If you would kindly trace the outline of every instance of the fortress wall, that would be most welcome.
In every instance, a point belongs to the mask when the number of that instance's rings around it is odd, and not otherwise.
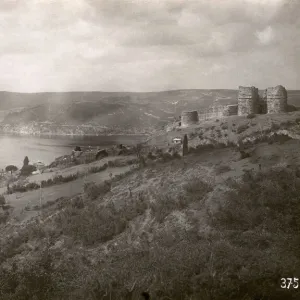
[[[189,126],[198,124],[199,120],[199,116],[197,111],[183,111],[181,115],[181,126],[183,127],[187,127]]]
[[[235,105],[228,105],[224,107],[223,115],[226,116],[237,115],[238,113],[238,106],[237,104]]]
[[[238,115],[243,115],[254,114],[258,112],[258,104],[259,98],[258,93],[258,89],[252,86],[253,87],[245,87],[239,86],[238,103]]]
[[[286,112],[287,110],[287,93],[286,89],[283,86],[279,85],[277,86],[268,88],[266,94],[267,92],[267,112],[268,114],[273,113],[277,113]]]
[[[201,120],[205,120],[217,118],[221,118],[226,117],[232,115],[237,115],[238,107],[238,105],[212,105],[214,106],[209,106],[211,107],[201,109],[199,113],[199,119]]]

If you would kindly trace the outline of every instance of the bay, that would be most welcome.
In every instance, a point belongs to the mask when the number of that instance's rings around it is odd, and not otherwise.
[[[110,147],[117,144],[131,145],[145,140],[147,136],[141,135],[120,135],[86,136],[45,136],[41,137],[33,136],[5,135],[0,135],[0,170],[11,164],[16,165],[19,169],[23,164],[24,156],[28,156],[30,163],[41,161],[46,164],[49,164],[54,161],[57,157],[71,153],[75,146],[86,147],[99,147],[100,149]]]

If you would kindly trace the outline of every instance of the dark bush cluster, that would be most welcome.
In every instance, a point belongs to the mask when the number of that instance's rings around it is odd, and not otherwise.
[[[256,117],[257,116],[253,113],[249,114],[247,116],[248,119],[252,119]]]
[[[237,134],[239,134],[245,131],[249,128],[249,125],[247,124],[243,124],[245,125],[241,125],[237,127],[237,131],[236,129]]]
[[[30,174],[38,169],[34,166],[32,165],[23,165],[23,166],[20,171],[21,171],[20,174],[20,175],[25,176],[27,176],[32,175]]]

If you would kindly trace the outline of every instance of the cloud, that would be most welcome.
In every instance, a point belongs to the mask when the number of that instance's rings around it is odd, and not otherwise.
[[[0,86],[10,90],[27,91],[77,89],[110,90],[118,89],[129,90],[161,90],[169,88],[203,88],[207,87],[234,88],[243,83],[257,82],[261,85],[272,85],[272,81],[296,88],[296,81],[299,77],[299,50],[300,39],[298,35],[300,6],[300,1],[292,0],[153,0],[36,0],[16,1],[2,0],[0,4],[0,67],[2,71],[0,78]],[[280,67],[285,72],[279,72]]]
[[[259,41],[262,45],[269,45],[274,40],[275,36],[274,32],[271,26],[269,26],[267,27],[261,31],[257,31],[256,34],[257,37]]]

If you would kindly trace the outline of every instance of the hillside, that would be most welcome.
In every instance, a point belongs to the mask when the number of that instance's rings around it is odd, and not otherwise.
[[[2,120],[0,127],[1,132],[13,133],[60,134],[86,134],[109,133],[141,133],[152,132],[161,128],[176,117],[184,110],[191,110],[206,107],[216,100],[221,104],[231,104],[237,102],[237,90],[176,90],[172,91],[141,93],[78,92],[25,94],[5,92],[0,92],[0,108]],[[289,103],[297,106],[300,102],[300,91],[289,91]],[[64,127],[61,125],[69,125]]]
[[[142,299],[141,292],[148,292],[154,300],[170,299],[215,300],[298,299],[300,295],[294,281],[290,289],[282,288],[281,277],[299,278],[300,262],[299,250],[300,232],[300,174],[299,135],[300,111],[286,114],[256,116],[251,119],[236,116],[220,121],[212,121],[190,128],[157,133],[142,150],[146,163],[108,180],[105,184],[96,180],[109,175],[106,169],[94,178],[95,183],[87,183],[79,195],[55,199],[43,199],[45,205],[34,209],[41,215],[27,222],[16,219],[14,225],[9,218],[0,228],[0,297],[11,300],[20,299],[66,300],[127,299],[133,300]],[[171,137],[186,134],[189,138],[189,154],[183,157],[177,155],[182,151],[179,146],[170,146]],[[14,205],[25,204],[22,199],[30,200],[26,192]]]

